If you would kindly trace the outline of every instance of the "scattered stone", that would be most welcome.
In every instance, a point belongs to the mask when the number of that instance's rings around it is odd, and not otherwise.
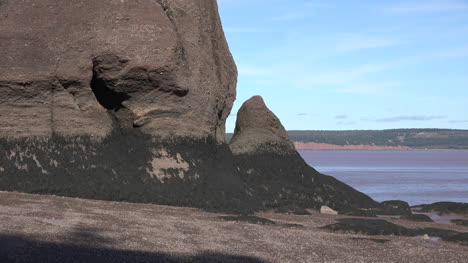
[[[420,238],[423,240],[431,240],[431,238],[426,234],[425,234]]]
[[[337,215],[338,215],[338,212],[334,210],[327,206],[322,206],[320,209],[320,213],[322,214]]]

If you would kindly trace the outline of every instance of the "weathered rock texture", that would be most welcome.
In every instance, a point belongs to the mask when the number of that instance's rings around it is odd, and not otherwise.
[[[110,200],[117,200],[200,207],[208,209],[241,212],[272,208],[282,211],[299,211],[326,205],[336,210],[348,207],[368,207],[375,204],[372,199],[331,177],[322,175],[306,164],[295,150],[278,118],[267,109],[260,97],[255,97],[244,104],[238,115],[237,129],[230,147],[225,142],[225,122],[234,101],[237,71],[223,34],[215,0],[75,0],[0,0],[0,132],[0,190],[8,190]]]
[[[278,154],[288,154],[296,152],[294,145],[290,139],[285,129],[278,118],[267,108],[261,96],[254,96],[243,104],[237,115],[236,126],[234,135],[231,140],[230,147],[233,153],[237,155],[242,154],[255,154],[259,151],[263,151],[274,152]]]
[[[251,191],[262,200],[264,208],[278,209],[283,207],[294,207],[319,209],[323,204],[335,210],[341,210],[351,208],[363,208],[379,206],[372,199],[330,176],[322,175],[309,166],[305,162],[295,149],[284,128],[277,117],[267,108],[261,97],[255,96],[244,103],[238,113],[235,131],[230,143],[230,147],[235,157],[235,162],[241,177],[252,190]]]
[[[225,141],[225,121],[230,112],[235,96],[237,71],[224,36],[215,0],[79,0],[75,1],[63,0],[0,0],[0,189],[111,200],[123,200],[230,210],[249,209],[257,204],[235,172],[232,155]]]
[[[180,136],[214,137],[223,143],[225,135],[225,122],[235,98],[237,71],[223,34],[215,0],[142,0],[138,1],[122,0],[81,0],[77,1],[59,0],[27,0],[23,1],[1,0],[0,5],[0,109],[0,136],[48,136],[55,132],[61,135],[91,135],[101,137],[111,134],[113,118],[122,127],[136,127],[148,134],[165,136],[171,133]]]

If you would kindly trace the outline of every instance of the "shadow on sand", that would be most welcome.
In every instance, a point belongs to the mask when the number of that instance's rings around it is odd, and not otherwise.
[[[230,263],[239,262],[245,262],[266,263],[267,261],[254,257],[206,252],[192,255],[186,254],[171,254],[159,252],[148,252],[109,248],[113,242],[104,238],[93,229],[76,229],[66,237],[64,242],[58,243],[46,241],[41,241],[30,237],[0,234],[0,262],[4,263],[15,262],[35,262],[39,263],[46,262],[59,263],[74,262],[96,262],[100,263],[111,262],[213,262],[226,262]]]

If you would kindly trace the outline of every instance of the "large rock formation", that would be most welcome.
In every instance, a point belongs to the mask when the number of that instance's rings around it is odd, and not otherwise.
[[[0,136],[49,136],[53,133],[64,135],[91,135],[101,137],[111,134],[113,118],[122,127],[135,127],[148,134],[165,136],[171,133],[180,136],[215,137],[219,142],[224,142],[225,122],[234,100],[237,75],[236,68],[224,37],[215,0],[143,0],[139,1],[121,0],[81,0],[77,1],[59,0],[1,0],[0,5],[0,109]]]
[[[295,149],[279,119],[268,109],[261,97],[255,96],[244,103],[238,113],[235,131],[230,143],[230,147],[235,157],[235,162],[241,177],[251,189],[254,196],[258,196],[262,201],[263,207],[284,211],[290,209],[294,210],[298,208],[310,208],[319,209],[323,204],[337,210],[353,208],[365,208],[378,206],[378,204],[369,197],[330,176],[322,175],[309,166],[305,162]]]
[[[343,207],[366,207],[374,204],[370,198],[331,177],[321,175],[303,161],[295,150],[279,120],[266,107],[261,98],[256,97],[245,104],[239,113],[238,124],[230,149],[225,142],[225,121],[234,102],[237,71],[223,34],[215,0],[40,0],[0,0],[0,145],[0,190],[9,190],[111,200],[119,200],[188,206],[243,212],[273,207],[288,207],[317,208],[324,204],[338,210]]]
[[[0,0],[0,147],[0,190],[12,190],[37,193],[44,193],[112,200],[123,200],[222,209],[254,206],[253,198],[247,195],[243,183],[233,172],[233,159],[225,140],[225,121],[230,112],[235,96],[237,71],[224,36],[215,0],[80,0],[76,1],[62,0]]]

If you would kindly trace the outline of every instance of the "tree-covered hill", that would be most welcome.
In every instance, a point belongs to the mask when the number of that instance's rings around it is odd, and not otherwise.
[[[406,146],[411,148],[420,149],[468,149],[468,130],[434,129],[392,129],[390,130],[360,130],[338,131],[298,131],[296,130],[287,132],[293,141],[306,143],[310,142],[331,144],[336,145],[366,145],[389,146]],[[229,141],[232,134],[227,135]]]

